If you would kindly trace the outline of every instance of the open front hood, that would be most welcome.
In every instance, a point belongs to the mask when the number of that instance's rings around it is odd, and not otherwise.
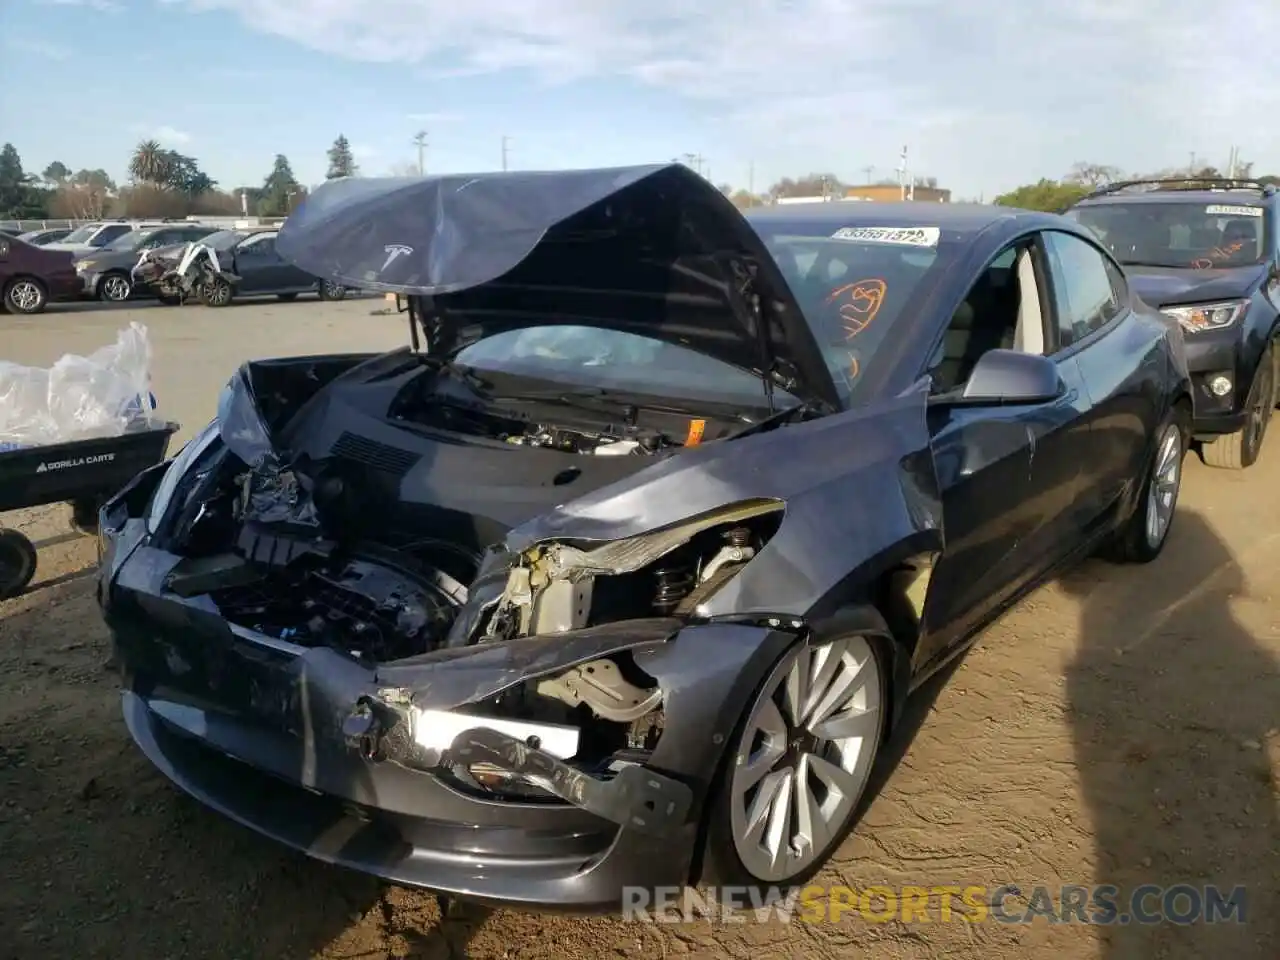
[[[277,238],[276,250],[307,273],[352,287],[423,296],[428,351],[450,351],[500,331],[552,324],[587,325],[639,334],[685,346],[762,375],[801,398],[839,408],[839,397],[821,349],[778,268],[755,230],[714,186],[681,164],[576,171],[499,173],[418,178],[346,179],[323,184],[285,223]]]
[[[1261,265],[1223,269],[1202,270],[1187,268],[1158,268],[1129,266],[1125,268],[1134,292],[1150,305],[1157,307],[1247,297],[1262,277],[1265,268]]]

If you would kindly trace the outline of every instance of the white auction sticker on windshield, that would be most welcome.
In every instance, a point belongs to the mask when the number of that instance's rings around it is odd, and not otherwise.
[[[868,227],[847,227],[839,229],[832,235],[833,239],[855,242],[892,244],[919,247],[936,247],[940,239],[940,227],[911,227],[903,228],[866,226]]]
[[[1250,217],[1259,218],[1263,216],[1264,211],[1262,207],[1227,205],[1207,205],[1205,214],[1212,215],[1235,217]]]

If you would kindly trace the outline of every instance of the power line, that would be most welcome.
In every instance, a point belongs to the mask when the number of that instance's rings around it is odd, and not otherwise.
[[[418,154],[418,168],[419,176],[425,176],[425,165],[424,161],[425,151],[428,144],[428,136],[427,131],[423,130],[415,134],[412,141],[417,146]]]

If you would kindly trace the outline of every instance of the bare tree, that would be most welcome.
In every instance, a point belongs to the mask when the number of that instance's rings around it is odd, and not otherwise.
[[[1065,178],[1064,182],[1096,189],[1118,180],[1121,176],[1121,171],[1116,167],[1108,165],[1083,162],[1077,162]]]

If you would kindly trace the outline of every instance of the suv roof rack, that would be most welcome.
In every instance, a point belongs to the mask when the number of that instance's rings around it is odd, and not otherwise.
[[[1165,191],[1242,190],[1255,190],[1268,197],[1276,194],[1276,186],[1269,183],[1265,184],[1258,180],[1222,177],[1185,176],[1187,177],[1151,178],[1117,181],[1097,188],[1080,199],[1085,200],[1108,195],[1140,187],[1148,188],[1147,192]]]

